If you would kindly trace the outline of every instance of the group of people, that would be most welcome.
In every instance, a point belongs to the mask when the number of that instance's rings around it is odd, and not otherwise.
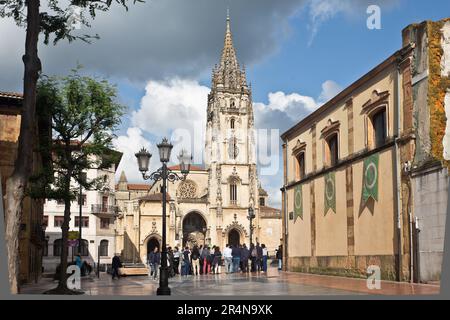
[[[167,247],[167,264],[169,271],[169,277],[173,277],[177,275],[185,276],[194,275],[220,274],[222,265],[225,267],[225,273],[240,273],[256,272],[267,273],[267,265],[269,257],[268,250],[264,244],[255,243],[257,245],[251,244],[250,249],[245,244],[241,245],[227,245],[222,252],[218,246],[209,247],[201,245],[199,246],[195,245],[192,249],[188,246],[181,250],[177,247]],[[148,254],[147,258],[147,262],[149,269],[149,276],[155,280],[158,278],[158,274],[161,263],[161,254],[156,246],[153,251]],[[281,270],[282,250],[280,245],[276,253],[276,257],[279,261],[277,269]]]

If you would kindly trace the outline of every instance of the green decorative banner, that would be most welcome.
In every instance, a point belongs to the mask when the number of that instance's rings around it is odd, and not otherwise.
[[[335,177],[335,173],[333,172],[326,175],[325,178],[324,199],[325,197],[325,210],[324,215],[326,215],[331,208],[336,214],[336,190]]]
[[[294,193],[294,222],[296,222],[299,217],[303,220],[303,205],[302,186],[300,185],[296,187]]]
[[[366,204],[369,198],[373,198],[376,201],[378,201],[378,178],[379,174],[378,173],[379,155],[375,154],[365,159],[364,163],[363,180],[362,199],[364,204]]]

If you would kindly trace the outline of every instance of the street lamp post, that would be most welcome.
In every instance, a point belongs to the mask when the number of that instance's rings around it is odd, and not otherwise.
[[[248,218],[250,222],[250,240],[249,249],[251,245],[252,244],[253,230],[253,222],[252,222],[255,217],[254,210],[251,206],[248,210]]]
[[[159,152],[162,167],[156,171],[150,174],[148,174],[150,160],[152,156],[144,147],[140,152],[135,155],[138,161],[139,170],[142,174],[144,180],[162,181],[162,249],[161,256],[160,279],[159,287],[157,290],[157,295],[170,295],[171,293],[168,283],[167,251],[166,240],[166,212],[167,182],[184,181],[189,173],[192,157],[183,149],[177,159],[180,161],[180,169],[182,176],[168,169],[167,165],[170,160],[170,156],[173,146],[165,137],[162,142],[157,145]]]

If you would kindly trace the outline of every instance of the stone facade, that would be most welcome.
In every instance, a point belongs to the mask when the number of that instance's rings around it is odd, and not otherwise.
[[[279,210],[267,207],[267,194],[260,195],[259,181],[257,176],[253,110],[251,88],[247,85],[245,69],[240,67],[233,44],[229,18],[228,16],[224,44],[220,64],[213,69],[211,92],[208,97],[206,134],[205,141],[205,166],[192,166],[186,181],[169,183],[167,189],[170,199],[167,204],[168,221],[167,238],[168,245],[175,246],[200,244],[217,245],[223,248],[228,243],[237,244],[250,243],[250,223],[248,219],[248,208],[254,208],[255,216],[253,223],[253,242],[265,243],[272,253],[279,246],[281,235],[281,216]],[[161,220],[161,181],[152,185],[147,197],[132,200],[120,201],[122,212],[119,221],[119,238],[123,240],[122,255],[127,261],[145,261],[147,251],[160,241],[162,224]],[[172,167],[171,170],[180,174],[179,167]],[[129,191],[130,196],[135,192]],[[125,183],[122,189],[126,190]]]
[[[42,225],[43,213],[43,201],[24,197],[21,220],[21,225],[19,237],[19,252],[20,256],[19,265],[19,279],[20,283],[25,283],[38,280],[41,276],[43,247],[44,242]],[[17,156],[18,141],[20,133],[22,97],[22,94],[12,93],[0,92],[0,178],[3,192],[6,193],[6,182],[9,176],[13,173],[15,160]],[[36,172],[42,164],[39,152],[33,152],[33,172]],[[6,200],[3,198],[1,204],[3,206]]]
[[[437,108],[432,102],[432,72],[428,61],[438,58],[428,42],[434,28],[443,22],[427,23],[412,25],[403,31],[403,48],[384,61],[294,127],[282,135],[284,142],[284,171],[283,204],[285,265],[288,270],[326,274],[366,277],[367,267],[371,265],[380,266],[383,279],[426,281],[439,279],[443,240],[447,200],[448,180],[443,157],[436,157],[433,153],[437,143],[433,137],[433,127],[438,128],[446,125],[433,114]],[[367,163],[376,157],[375,174],[378,182],[376,193],[366,198],[364,194],[367,190]],[[429,209],[430,202],[417,195],[422,188],[433,191],[444,198],[433,201],[433,213]],[[416,244],[423,242],[422,251],[434,248],[439,251],[429,260]],[[302,218],[298,218],[294,213],[300,205],[294,203],[298,194],[302,194]],[[433,222],[428,221],[419,232],[416,221],[433,214]],[[437,169],[427,179],[426,166],[431,162],[435,163]],[[419,276],[418,260],[426,270]],[[332,208],[328,209],[328,200],[333,202]],[[436,242],[431,245],[429,241],[433,236]],[[436,188],[432,189],[430,183],[434,183]]]

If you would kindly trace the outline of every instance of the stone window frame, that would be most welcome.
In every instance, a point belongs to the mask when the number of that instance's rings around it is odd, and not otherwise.
[[[306,171],[306,152],[307,144],[299,139],[298,139],[295,147],[293,148],[292,153],[294,166],[293,170],[294,174],[294,179],[295,181],[299,181],[305,178],[307,172]],[[303,153],[304,161],[304,175],[301,174],[299,159],[299,156],[302,155]]]
[[[389,102],[390,92],[388,91],[384,91],[379,93],[377,89],[372,92],[372,96],[362,107],[361,113],[364,117],[365,148],[371,150],[376,148],[373,121],[373,117],[379,113],[385,111],[386,118],[385,122],[386,138],[387,141],[391,135],[389,126],[390,120],[390,106]]]
[[[340,121],[334,121],[330,118],[327,123],[327,126],[323,128],[321,132],[322,146],[322,161],[324,167],[330,167],[334,166],[338,164],[340,160],[341,147],[340,145],[341,141],[340,136]],[[337,159],[336,163],[332,164],[331,161],[331,152],[329,142],[335,135],[337,139]]]

